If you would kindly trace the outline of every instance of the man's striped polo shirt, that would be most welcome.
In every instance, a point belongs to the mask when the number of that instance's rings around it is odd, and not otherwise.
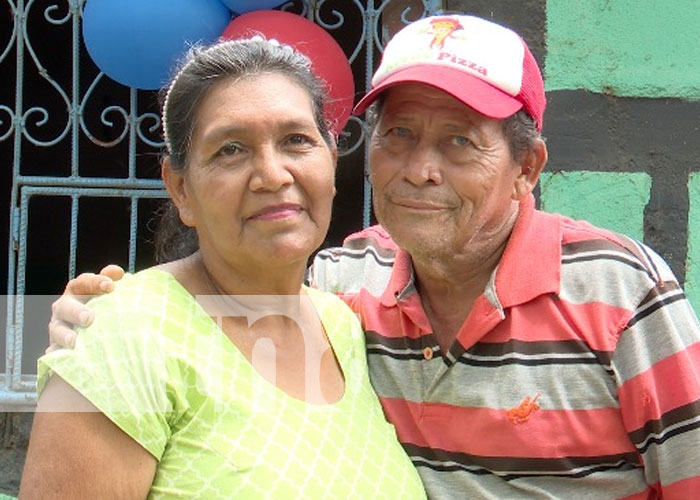
[[[342,248],[323,250],[316,258],[310,276],[312,285],[341,295],[360,316],[367,335],[368,359],[372,382],[401,441],[419,471],[431,498],[515,498],[616,499],[681,498],[700,498],[700,326],[684,294],[664,261],[645,245],[579,221],[535,210],[532,196],[521,204],[519,218],[500,262],[483,295],[478,298],[448,353],[441,352],[418,296],[410,256],[396,246],[381,226],[374,226],[347,238]]]

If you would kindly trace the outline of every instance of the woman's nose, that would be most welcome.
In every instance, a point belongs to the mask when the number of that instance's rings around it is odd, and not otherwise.
[[[294,182],[294,178],[289,169],[284,155],[273,147],[265,147],[253,154],[253,171],[250,183],[250,189],[253,191],[276,191],[284,186]]]

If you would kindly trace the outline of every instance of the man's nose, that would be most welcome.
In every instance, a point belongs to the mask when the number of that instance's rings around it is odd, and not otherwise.
[[[406,180],[415,185],[422,185],[427,183],[442,184],[442,179],[441,171],[442,165],[442,159],[438,148],[426,142],[420,141],[409,156],[408,161],[403,170]]]
[[[276,191],[286,185],[294,183],[294,178],[288,167],[289,166],[284,155],[273,146],[265,146],[256,151],[253,156],[253,170],[250,182],[250,189],[253,191]]]

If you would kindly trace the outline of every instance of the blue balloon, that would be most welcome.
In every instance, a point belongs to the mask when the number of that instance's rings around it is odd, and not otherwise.
[[[281,5],[287,0],[221,0],[230,10],[238,14],[242,14],[248,12],[258,10],[267,10]]]
[[[231,13],[220,0],[88,0],[83,12],[83,37],[88,52],[98,67],[108,76],[122,84],[140,89],[157,89],[168,83],[173,66],[191,44],[200,42],[206,44],[213,42],[219,37],[230,21]]]

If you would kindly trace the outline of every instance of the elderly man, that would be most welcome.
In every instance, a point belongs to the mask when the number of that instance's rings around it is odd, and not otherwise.
[[[399,32],[387,46],[369,92],[356,107],[359,114],[366,109],[372,127],[370,158],[376,217],[381,224],[347,237],[343,247],[320,251],[309,274],[312,285],[340,294],[360,316],[367,334],[368,360],[374,387],[405,448],[419,470],[430,498],[692,498],[700,489],[700,334],[698,321],[667,265],[651,249],[626,237],[557,215],[535,210],[532,192],[548,156],[541,136],[545,96],[539,68],[522,38],[504,27],[470,16],[441,16],[416,21]],[[97,293],[100,279],[87,276],[69,286],[69,292]],[[57,340],[69,336],[55,323],[53,335]],[[75,318],[81,308],[71,305],[69,318]]]

